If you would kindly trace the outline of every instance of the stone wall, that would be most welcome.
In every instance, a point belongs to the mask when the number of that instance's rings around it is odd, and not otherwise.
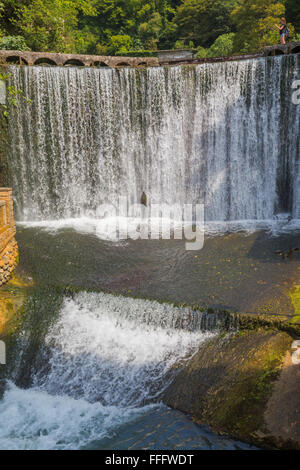
[[[115,68],[128,66],[130,67],[158,66],[160,61],[155,57],[127,57],[107,56],[72,54],[49,53],[45,52],[27,52],[0,50],[0,63],[5,64],[34,65],[74,66],[99,67],[111,67]]]
[[[263,55],[266,56],[272,56],[290,54],[299,54],[300,52],[300,42],[291,42],[284,45],[278,44],[273,46],[265,47],[263,50]]]
[[[16,266],[18,261],[18,247],[15,238],[16,228],[14,218],[13,207],[12,190],[9,188],[0,188],[0,286],[7,282],[10,278],[12,272]]]
[[[73,54],[65,54],[44,52],[20,51],[14,51],[0,50],[0,64],[5,65],[15,64],[22,65],[78,66],[93,67],[110,67],[114,68],[125,67],[153,67],[161,65],[192,64],[199,64],[209,62],[217,62],[242,60],[264,56],[284,54],[296,54],[300,52],[300,42],[291,42],[284,46],[280,44],[264,48],[259,54],[244,55],[225,57],[217,57],[202,59],[198,59],[194,57],[192,51],[174,50],[176,51],[158,51],[158,57],[134,57],[108,56]]]

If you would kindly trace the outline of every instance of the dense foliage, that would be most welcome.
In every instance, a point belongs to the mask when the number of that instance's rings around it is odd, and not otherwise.
[[[264,46],[278,42],[279,36],[274,24],[279,22],[280,17],[287,16],[292,35],[300,32],[300,0],[0,0],[0,48],[9,49],[79,53],[116,54],[127,54],[131,51],[136,52],[146,50],[192,47],[198,48],[198,57],[222,55],[244,52],[253,52]]]

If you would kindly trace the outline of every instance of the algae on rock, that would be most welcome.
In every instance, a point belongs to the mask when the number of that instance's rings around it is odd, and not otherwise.
[[[208,424],[214,430],[248,442],[264,445],[272,443],[272,436],[270,437],[264,421],[264,412],[272,393],[273,384],[277,377],[282,365],[283,358],[291,344],[292,338],[285,332],[259,329],[255,331],[242,331],[235,334],[225,335],[219,335],[203,345],[198,352],[189,362],[178,375],[171,386],[165,391],[164,401],[167,405],[191,415],[195,422]]]

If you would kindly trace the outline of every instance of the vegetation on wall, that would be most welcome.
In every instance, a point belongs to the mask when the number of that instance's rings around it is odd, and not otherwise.
[[[0,114],[0,118],[2,114],[5,118],[8,117],[9,109],[18,105],[18,97],[21,97],[27,104],[31,104],[31,100],[25,96],[24,92],[22,90],[18,89],[13,85],[11,85],[7,82],[9,82],[10,74],[0,72],[0,81],[2,81],[6,83],[7,93],[6,92],[7,98],[7,104],[3,104],[1,105]]]
[[[207,57],[257,51],[264,46],[277,43],[279,39],[278,31],[274,26],[283,15],[287,17],[292,37],[300,33],[300,0],[0,0],[0,49],[26,50],[56,52],[101,54],[105,55],[124,54],[146,50],[153,51],[159,49],[189,47],[198,48],[198,57]]]
[[[9,83],[10,74],[5,72],[5,69],[0,66],[0,82],[4,82],[6,85],[6,104],[0,104],[0,186],[6,187],[10,185],[8,173],[7,148],[8,148],[8,135],[7,120],[9,113],[14,107],[18,106],[19,98],[23,101],[29,105],[31,105],[31,100],[26,96],[22,90],[18,89],[14,86]]]

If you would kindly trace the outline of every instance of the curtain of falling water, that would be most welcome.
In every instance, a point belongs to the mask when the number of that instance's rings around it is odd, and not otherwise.
[[[270,219],[279,212],[290,212],[295,217],[300,217],[299,111],[292,101],[292,81],[297,78],[297,63],[299,55],[184,67],[112,70],[106,69],[39,67],[11,67],[12,83],[32,99],[32,104],[22,103],[12,111],[9,123],[11,148],[11,169],[18,220],[55,219],[77,217],[105,202],[115,203],[119,195],[128,197],[131,202],[139,202],[143,191],[152,203],[205,203],[206,220]]]

